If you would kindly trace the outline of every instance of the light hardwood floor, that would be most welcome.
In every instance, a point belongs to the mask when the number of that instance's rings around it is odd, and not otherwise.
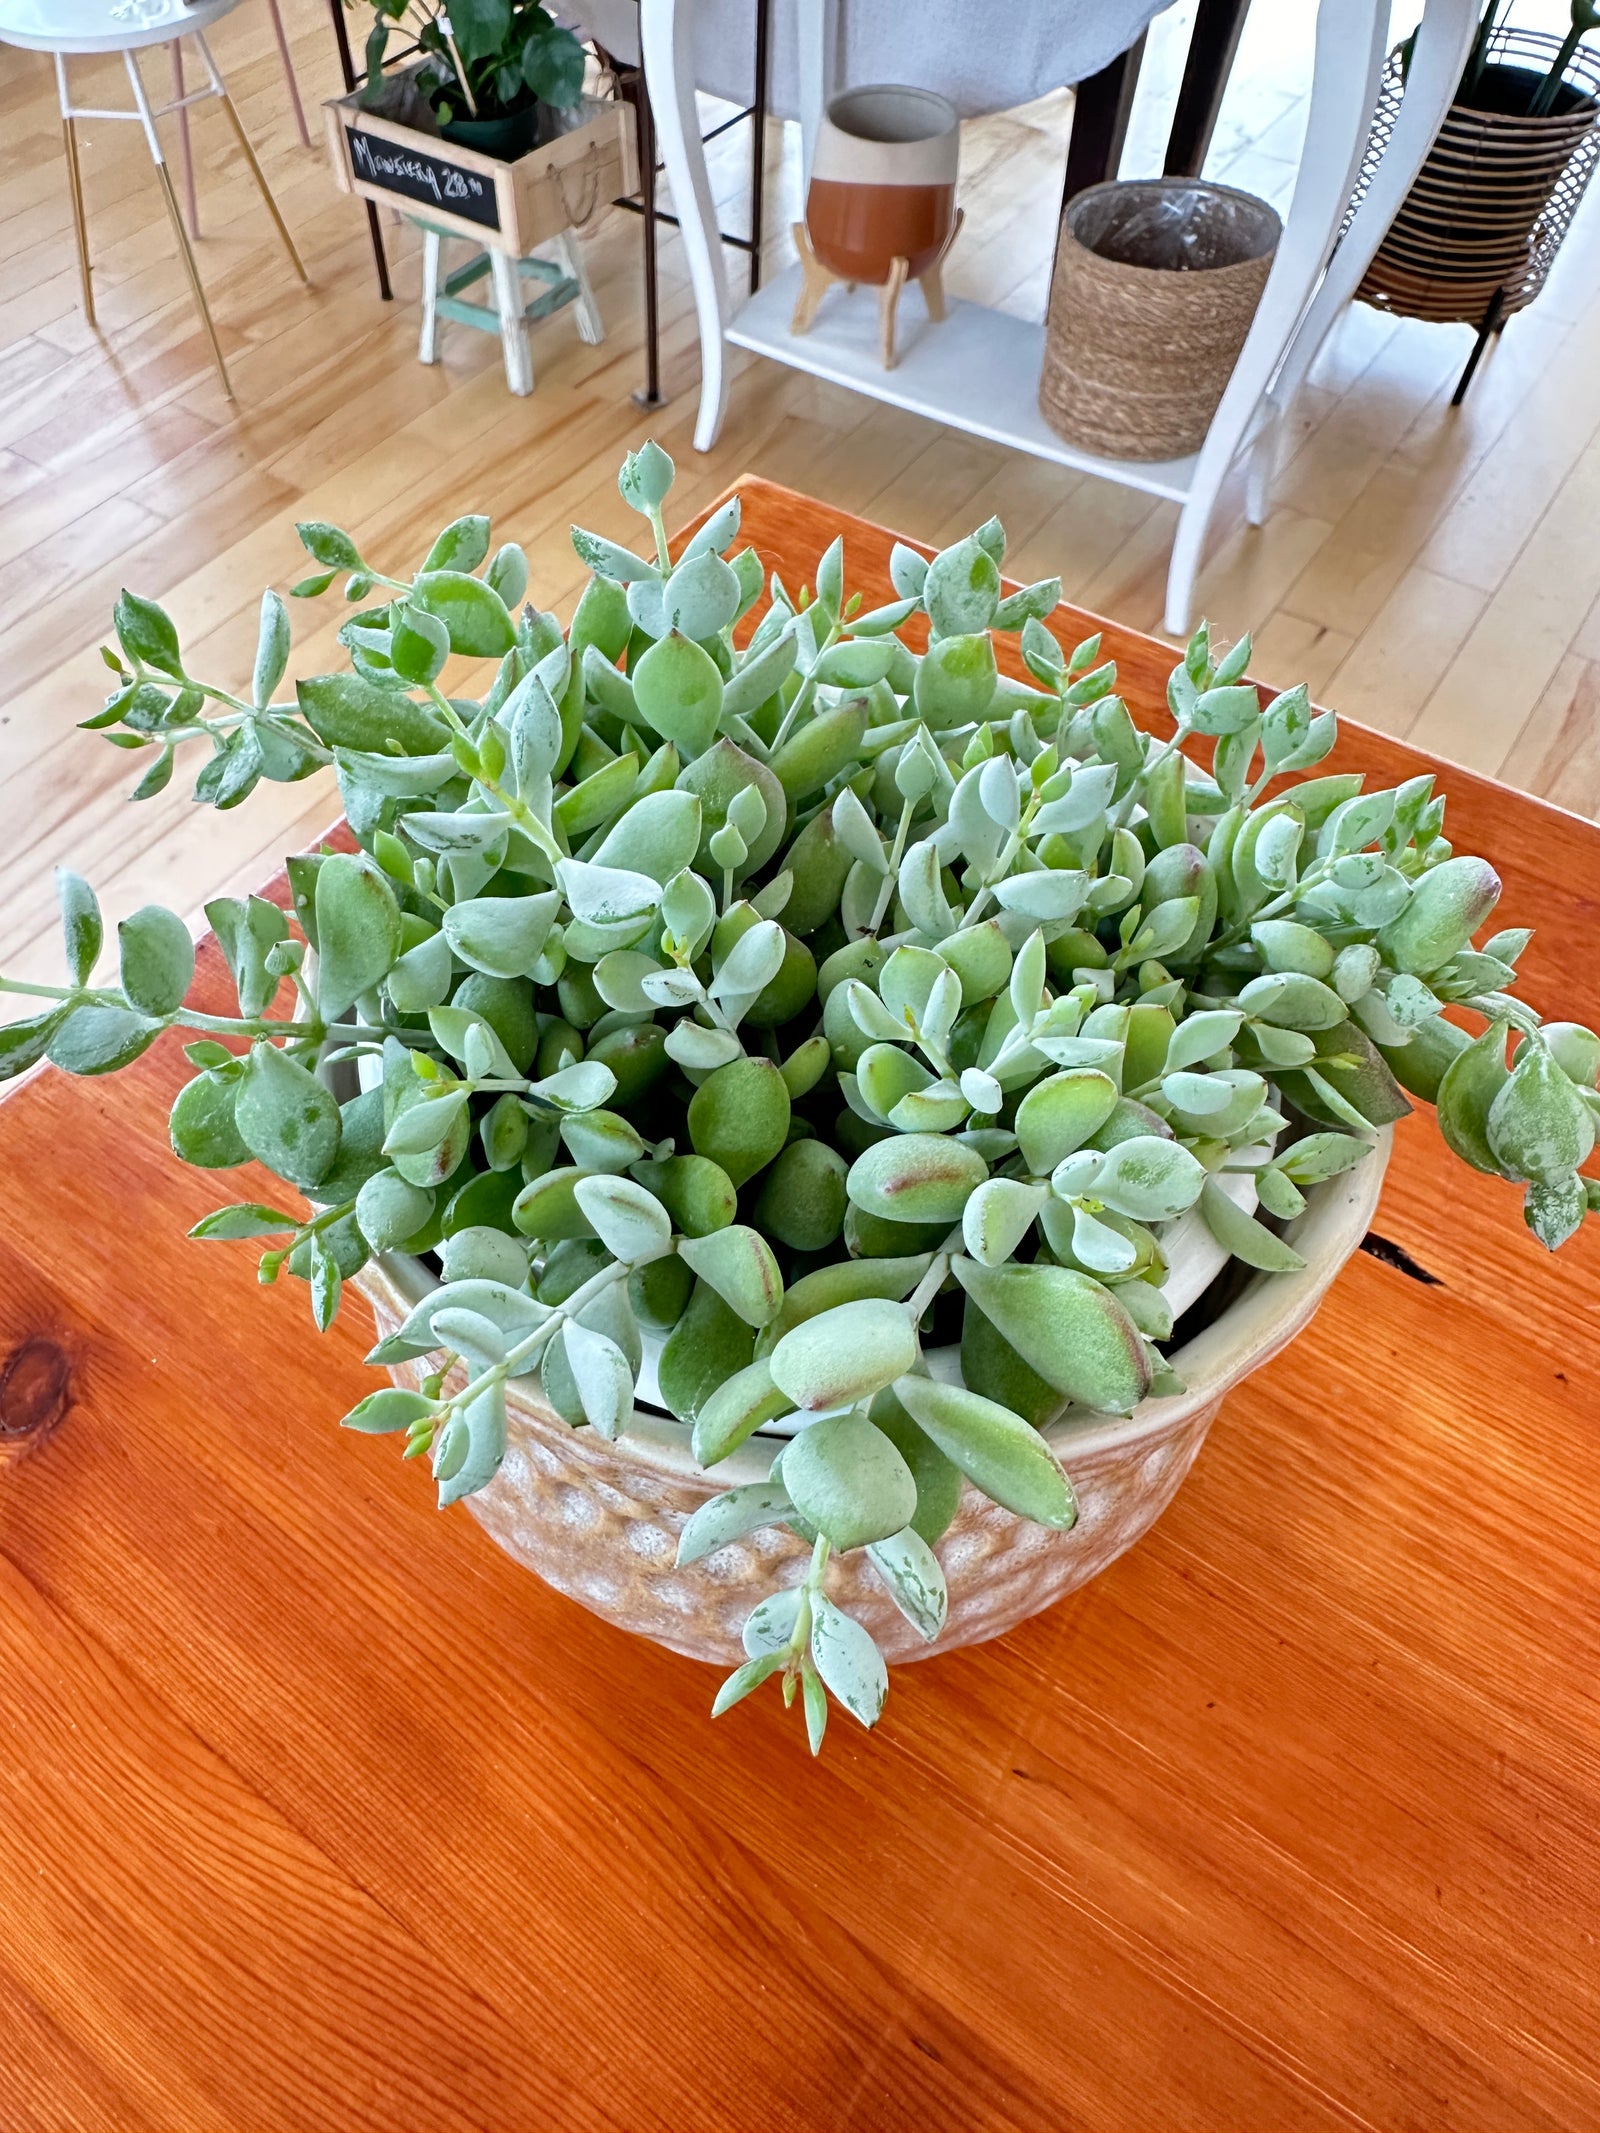
[[[292,280],[215,109],[194,118],[203,225],[201,264],[240,400],[230,410],[214,378],[137,130],[123,125],[82,129],[101,333],[81,317],[52,79],[42,58],[0,49],[0,968],[41,978],[58,970],[51,864],[68,859],[99,885],[114,915],[155,897],[192,914],[209,894],[254,883],[337,811],[328,782],[261,789],[239,814],[194,807],[181,776],[159,800],[126,806],[138,761],[73,728],[104,694],[97,647],[123,583],[167,603],[196,662],[219,679],[248,676],[261,589],[302,575],[296,518],[340,521],[390,568],[415,562],[435,528],[463,509],[483,509],[530,550],[537,598],[565,612],[582,583],[566,534],[573,520],[616,534],[631,524],[613,484],[621,452],[653,433],[679,460],[678,518],[749,468],[936,542],[1000,512],[1018,576],[1060,573],[1069,599],[1155,629],[1173,508],[1006,452],[765,364],[744,363],[716,452],[694,455],[695,329],[677,242],[663,245],[664,360],[671,405],[647,418],[628,399],[641,373],[636,221],[610,213],[588,247],[608,340],[585,349],[568,313],[535,331],[536,395],[520,402],[505,393],[497,341],[446,327],[439,367],[416,363],[417,245],[409,229],[391,231],[398,302],[377,302],[361,215],[294,135],[264,7],[247,0],[213,38],[316,286]],[[1590,815],[1600,804],[1600,194],[1595,193],[1537,309],[1514,321],[1459,412],[1447,400],[1471,334],[1351,312],[1313,374],[1265,529],[1225,525],[1200,585],[1201,606],[1228,636],[1254,626],[1262,678],[1310,681],[1323,702]],[[967,128],[962,189],[970,221],[948,277],[956,291],[1037,315],[1044,305],[1069,96]],[[1314,9],[1310,0],[1256,7],[1208,167],[1281,202],[1293,180]],[[1187,5],[1157,23],[1125,170],[1156,168]],[[331,36],[320,0],[285,0],[307,103],[337,88]],[[772,257],[785,258],[796,190],[792,128],[770,140]],[[297,672],[336,662],[337,614],[326,600],[297,611]],[[738,132],[718,144],[714,173],[727,227],[740,226],[746,166]],[[116,62],[86,62],[78,93],[119,100]]]

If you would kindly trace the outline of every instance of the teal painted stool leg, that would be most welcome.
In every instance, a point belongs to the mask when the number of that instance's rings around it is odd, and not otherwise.
[[[520,397],[534,390],[534,373],[525,326],[567,305],[575,304],[580,337],[590,345],[603,339],[603,327],[574,234],[568,230],[552,240],[561,264],[533,256],[518,260],[496,249],[476,253],[441,280],[442,244],[449,233],[417,216],[409,217],[423,233],[422,308],[419,359],[427,364],[437,360],[438,321],[444,319],[501,335],[508,387]],[[488,277],[495,297],[494,308],[467,299],[462,292]],[[539,286],[541,293],[524,301],[521,285],[526,278]]]

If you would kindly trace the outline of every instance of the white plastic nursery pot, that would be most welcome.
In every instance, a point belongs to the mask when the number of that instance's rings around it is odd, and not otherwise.
[[[868,1629],[887,1660],[900,1663],[1000,1635],[1087,1582],[1142,1537],[1178,1491],[1226,1394],[1300,1333],[1369,1227],[1387,1163],[1391,1136],[1385,1131],[1372,1158],[1308,1193],[1308,1207],[1285,1232],[1307,1263],[1297,1273],[1256,1275],[1233,1303],[1170,1358],[1188,1389],[1180,1396],[1146,1400],[1127,1418],[1074,1414],[1044,1431],[1073,1482],[1081,1511],[1074,1529],[1063,1534],[1020,1519],[965,1484],[955,1519],[935,1547],[949,1584],[949,1614],[939,1639],[926,1644],[906,1621],[860,1551],[830,1565],[830,1594]],[[637,1407],[629,1427],[613,1442],[567,1424],[540,1400],[536,1379],[518,1379],[508,1389],[508,1450],[496,1479],[466,1503],[501,1548],[552,1586],[620,1627],[688,1656],[730,1667],[744,1660],[741,1632],[749,1612],[777,1586],[800,1583],[812,1551],[787,1528],[764,1528],[682,1570],[674,1566],[679,1533],[694,1510],[723,1489],[765,1480],[779,1441],[756,1436],[708,1474],[693,1460],[687,1426]],[[355,1278],[372,1303],[380,1338],[392,1333],[434,1282],[420,1262],[386,1254]],[[413,1362],[392,1369],[396,1383],[418,1384],[427,1365]]]

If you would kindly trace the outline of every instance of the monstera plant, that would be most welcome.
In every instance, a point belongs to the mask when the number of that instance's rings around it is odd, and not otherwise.
[[[1067,1529],[1075,1494],[1041,1427],[1071,1405],[1119,1416],[1174,1388],[1168,1241],[1185,1221],[1250,1270],[1300,1265],[1282,1229],[1420,1096],[1464,1162],[1522,1183],[1533,1236],[1553,1248],[1578,1228],[1600,1192],[1580,1171],[1595,1138],[1600,1038],[1541,1018],[1512,995],[1522,930],[1474,942],[1500,890],[1485,861],[1452,853],[1429,777],[1368,794],[1357,775],[1314,775],[1336,732],[1300,687],[1263,702],[1243,638],[1222,655],[1202,627],[1170,677],[1171,738],[1137,727],[1094,640],[1065,652],[1049,628],[1058,582],[1004,592],[997,521],[933,558],[896,547],[893,603],[865,610],[834,542],[806,586],[766,580],[729,501],[671,558],[662,520],[672,463],[651,444],[627,459],[620,489],[650,527],[649,554],[575,532],[591,580],[568,629],[526,601],[527,562],[472,516],[446,528],[415,575],[391,577],[332,525],[299,529],[319,568],[299,596],[345,579],[351,671],[304,678],[286,696],[287,610],[269,591],[247,695],[195,677],[167,614],[129,593],[117,605],[114,693],[87,724],[149,760],[134,797],[159,792],[192,744],[198,799],[233,808],[258,784],[335,765],[353,845],[290,859],[291,910],[256,897],[206,907],[238,994],[236,1016],[188,1008],[195,952],[178,916],[151,906],[120,923],[118,974],[101,979],[102,918],[86,884],[61,875],[70,980],[0,1032],[0,1071],[112,1072],[180,1029],[194,1070],[170,1114],[176,1155],[210,1169],[260,1162],[292,1191],[218,1208],[194,1235],[262,1241],[260,1280],[304,1279],[319,1328],[373,1253],[412,1254],[438,1278],[371,1360],[410,1368],[344,1417],[354,1431],[399,1433],[450,1503],[494,1480],[517,1380],[578,1431],[626,1433],[642,1368],[710,1471],[759,1431],[770,1437],[770,1478],[710,1497],[681,1529],[681,1564],[776,1523],[810,1544],[809,1570],[757,1606],[717,1711],[776,1675],[820,1741],[830,1692],[870,1725],[887,1681],[873,1638],[829,1596],[830,1560],[861,1549],[906,1617],[932,1639],[948,1604],[937,1544],[966,1482],[1020,1517]],[[995,635],[1014,641],[1028,681],[1001,673]],[[959,1343],[959,1369],[928,1370],[926,1351]]]

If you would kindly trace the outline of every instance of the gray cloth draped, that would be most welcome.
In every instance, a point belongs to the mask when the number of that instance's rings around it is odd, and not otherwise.
[[[1173,0],[839,0],[836,81],[841,88],[889,81],[929,88],[947,96],[964,118],[1013,108],[1055,89],[1085,80],[1127,49]],[[696,0],[696,86],[740,105],[750,102],[753,87],[755,0]],[[563,0],[561,16],[629,64],[639,59],[638,0]],[[770,109],[778,117],[798,117],[796,0],[772,0]]]

